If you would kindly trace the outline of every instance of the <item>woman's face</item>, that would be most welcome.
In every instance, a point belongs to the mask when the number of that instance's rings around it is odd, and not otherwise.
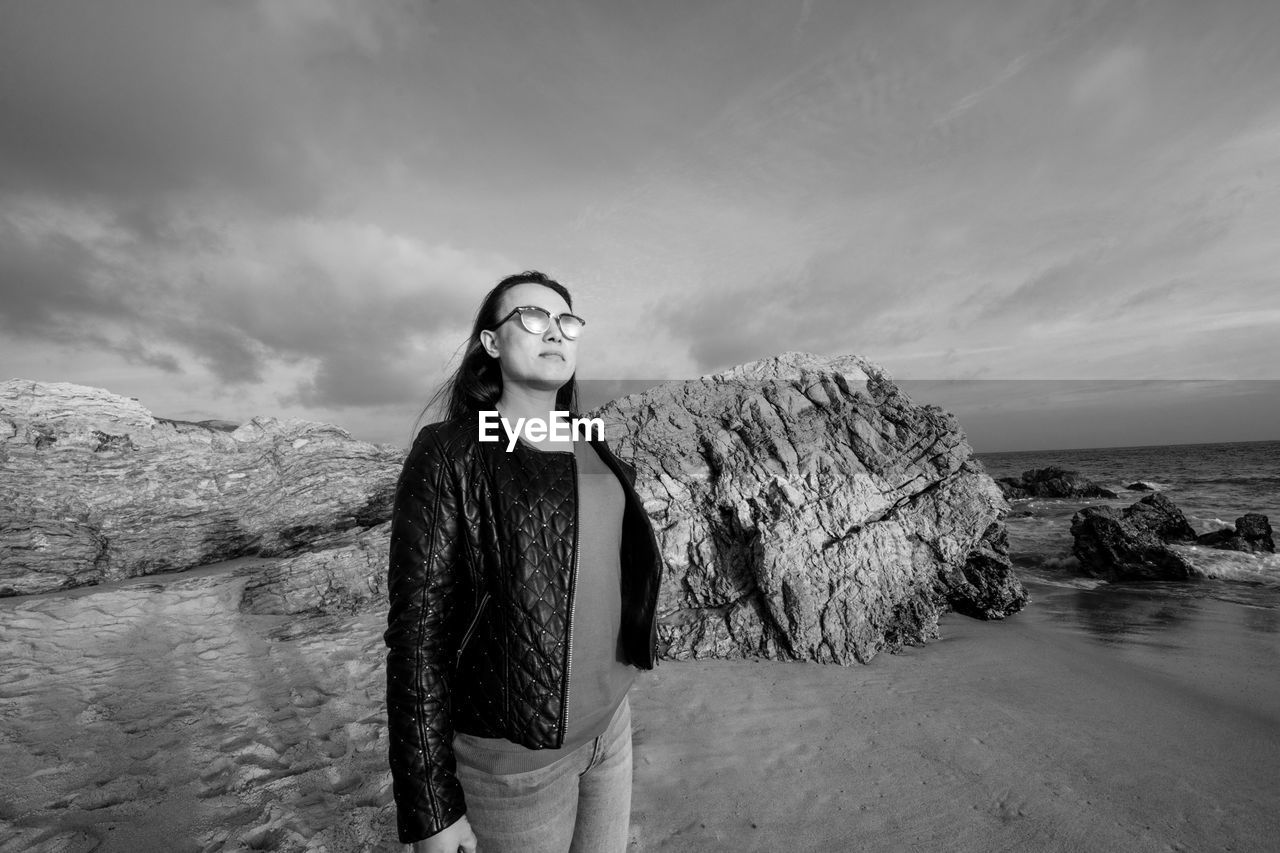
[[[542,334],[531,333],[522,325],[519,315],[513,315],[495,329],[480,332],[481,343],[491,355],[499,360],[504,383],[514,382],[545,391],[556,391],[572,377],[576,369],[577,341],[564,337],[557,322],[553,320]],[[572,312],[565,300],[554,290],[536,283],[522,283],[506,291],[500,299],[499,318],[505,317],[517,306],[536,306],[544,309],[554,316]]]

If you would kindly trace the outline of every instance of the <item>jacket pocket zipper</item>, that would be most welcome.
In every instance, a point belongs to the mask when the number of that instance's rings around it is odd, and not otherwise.
[[[460,643],[456,658],[457,662],[460,662],[464,650],[471,638],[477,626],[490,597],[490,592],[485,592],[480,601],[475,614],[464,635]]]

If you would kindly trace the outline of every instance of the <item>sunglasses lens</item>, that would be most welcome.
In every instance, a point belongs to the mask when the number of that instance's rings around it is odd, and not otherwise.
[[[584,324],[582,320],[574,315],[566,314],[560,316],[559,323],[561,331],[566,338],[572,339],[576,339],[581,332]]]
[[[549,328],[550,322],[550,315],[544,310],[537,308],[520,308],[519,313],[522,325],[530,332],[534,334],[542,334]]]
[[[514,309],[518,314],[522,325],[529,333],[541,335],[545,333],[551,325],[552,315],[544,309],[536,306],[527,306]],[[560,331],[566,339],[577,339],[586,322],[575,315],[565,313],[557,316],[557,320]]]

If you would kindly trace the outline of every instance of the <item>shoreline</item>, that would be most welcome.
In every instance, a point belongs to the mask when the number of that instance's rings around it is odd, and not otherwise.
[[[1199,626],[1183,624],[1174,640],[1161,628],[1110,639],[1065,615],[1072,607],[1061,600],[1080,592],[1033,584],[1033,605],[1001,622],[986,623],[949,613],[940,624],[942,639],[852,668],[769,662],[666,663],[632,693],[636,724],[636,792],[632,829],[638,850],[1037,850],[1147,850],[1264,849],[1280,831],[1275,768],[1280,761],[1280,691],[1273,678],[1280,647],[1266,629],[1219,630],[1238,616],[1228,602],[1201,603]],[[1229,663],[1258,648],[1270,649],[1271,659]]]

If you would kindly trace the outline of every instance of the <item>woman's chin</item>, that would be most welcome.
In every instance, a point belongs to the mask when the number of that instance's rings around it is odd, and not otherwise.
[[[548,375],[544,374],[526,381],[526,384],[540,391],[557,391],[567,383],[572,376],[572,372],[561,372],[555,375]]]
[[[560,359],[546,358],[538,358],[515,376],[506,373],[505,379],[538,391],[557,390],[572,378],[576,366]]]
[[[538,371],[539,377],[549,381],[554,381],[562,384],[567,381],[574,373],[574,366],[562,361],[547,359],[548,363],[544,365],[542,370]]]

